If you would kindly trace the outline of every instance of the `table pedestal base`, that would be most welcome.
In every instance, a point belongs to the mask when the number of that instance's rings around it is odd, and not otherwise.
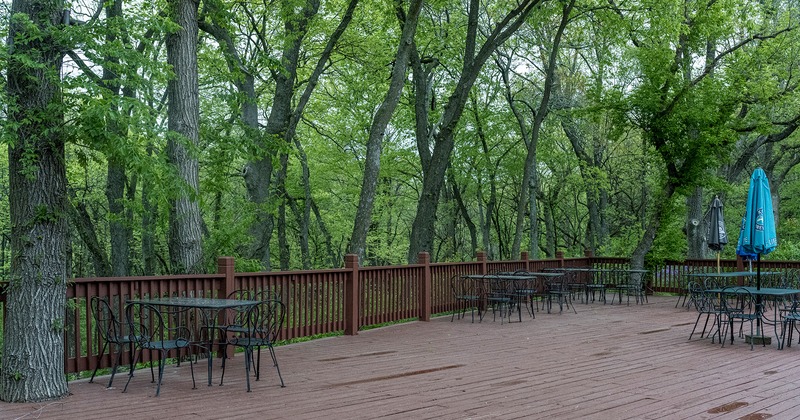
[[[771,337],[769,336],[749,335],[745,335],[745,342],[749,345],[752,341],[752,344],[759,345],[771,345]]]

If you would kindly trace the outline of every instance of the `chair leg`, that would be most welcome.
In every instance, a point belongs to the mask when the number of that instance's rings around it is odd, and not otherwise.
[[[284,381],[281,374],[277,360],[273,346],[269,345],[271,346],[268,346],[270,352],[274,363],[274,367],[275,367],[279,376],[280,384],[281,382],[281,387],[285,387]]]
[[[692,337],[695,332],[701,316],[702,316],[702,313],[698,313],[698,316],[695,323],[692,331],[690,334],[689,340],[691,340]],[[702,335],[701,333],[701,337],[702,339]]]
[[[163,354],[159,357],[158,366],[158,379],[156,392],[155,396],[158,397],[160,394],[160,387],[162,382],[163,376],[164,367],[166,360],[166,353],[164,352],[160,352]]]
[[[107,388],[111,388],[115,375],[121,362],[122,352],[122,348],[118,344],[116,361],[112,369],[111,375],[108,384],[107,383]]]
[[[134,370],[132,368],[129,373],[127,381],[124,388],[122,392],[125,393],[130,382],[134,374]],[[132,365],[136,366],[135,365],[138,359],[141,354],[141,351],[134,355]]]
[[[251,392],[250,381],[251,358],[252,353],[252,349],[246,347],[245,350],[245,362],[246,376],[246,380],[247,392]]]
[[[101,358],[105,351],[109,346],[109,345],[108,341],[104,341],[103,349],[98,353],[95,362],[96,365],[91,377],[89,383],[93,383],[93,380],[99,368]]]

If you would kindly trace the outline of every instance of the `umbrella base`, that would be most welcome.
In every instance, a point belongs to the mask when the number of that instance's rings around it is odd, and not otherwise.
[[[745,335],[745,342],[749,345],[752,341],[752,344],[763,345],[770,345],[771,343],[771,337],[769,336],[757,335]]]

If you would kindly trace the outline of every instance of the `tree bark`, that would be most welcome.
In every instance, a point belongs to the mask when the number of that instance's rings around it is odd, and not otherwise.
[[[687,206],[687,218],[685,228],[687,238],[688,248],[687,257],[691,259],[701,259],[706,258],[706,251],[707,251],[705,234],[707,226],[703,216],[703,188],[698,186],[686,200]]]
[[[68,203],[68,210],[75,229],[88,250],[94,268],[93,273],[94,276],[105,277],[112,275],[112,268],[105,249],[98,238],[94,228],[92,219],[84,203],[79,202],[75,204]]]
[[[473,255],[478,250],[477,229],[475,224],[470,216],[466,205],[454,177],[451,174],[450,178],[450,182],[453,192],[453,197],[456,202],[459,211],[464,219],[465,223],[467,226],[470,236],[470,254]]]
[[[493,219],[497,205],[497,166],[493,162],[484,127],[484,123],[478,108],[477,100],[474,95],[471,95],[471,109],[475,120],[477,136],[480,141],[482,154],[485,161],[485,166],[488,170],[489,197],[486,203],[486,210],[480,221],[482,242],[484,250],[487,254],[487,259],[492,260],[495,258],[497,246],[491,242],[491,222]],[[497,160],[499,162],[501,158],[507,154],[511,149],[507,149]],[[482,200],[482,198],[479,193],[479,199]],[[474,247],[473,252],[478,250]]]
[[[560,42],[568,22],[571,11],[574,5],[574,0],[563,6],[560,24],[553,38],[551,48],[545,68],[545,77],[541,100],[536,110],[529,106],[530,111],[533,115],[530,130],[525,129],[526,124],[525,119],[515,104],[508,76],[510,71],[511,65],[510,61],[502,67],[507,100],[518,121],[526,148],[526,156],[520,193],[520,199],[517,204],[515,232],[512,248],[512,258],[516,257],[520,252],[525,211],[528,209],[530,234],[529,241],[530,257],[534,259],[538,258],[538,212],[537,208],[538,180],[537,165],[538,167],[537,146],[542,124],[549,112],[550,99],[556,77],[555,72]]]
[[[12,19],[9,28],[6,71],[8,100],[6,131],[13,140],[9,146],[9,192],[12,258],[6,299],[2,365],[0,369],[0,400],[11,402],[31,402],[61,398],[68,393],[64,369],[64,339],[67,272],[67,223],[64,113],[59,76],[61,72],[64,46],[59,43],[64,2],[59,0],[14,0],[11,6],[11,14],[25,14],[32,24],[28,26],[20,20]]]
[[[132,235],[130,220],[126,219],[125,204],[125,188],[127,184],[127,176],[124,160],[115,155],[115,150],[108,154],[107,180],[105,193],[108,204],[108,219],[111,250],[111,276],[129,276],[130,258],[129,239]],[[102,86],[109,91],[109,96],[113,98],[120,96],[121,90],[121,81],[118,73],[114,70],[114,66],[119,66],[119,60],[113,56],[105,56],[102,74]],[[112,99],[109,103],[110,111],[107,117],[107,128],[111,136],[122,138],[127,137],[127,131],[124,123],[117,118],[122,114],[116,100]],[[108,23],[123,18],[122,0],[114,0],[106,4],[105,11]],[[107,25],[106,44],[113,45],[117,40],[116,31],[110,23]],[[132,96],[132,92],[127,88],[126,93]]]
[[[463,67],[453,92],[447,100],[438,130],[434,136],[434,147],[429,164],[423,167],[423,183],[414,221],[412,226],[407,257],[409,262],[415,263],[420,252],[433,250],[433,241],[435,234],[436,211],[451,153],[454,147],[454,138],[455,130],[466,105],[469,93],[482,67],[498,46],[503,44],[522,24],[534,8],[539,4],[539,0],[522,2],[507,14],[487,36],[484,43],[476,54],[476,41],[478,29],[479,0],[471,0],[469,8],[469,20]],[[417,141],[428,141],[418,137]]]
[[[167,61],[174,71],[174,76],[168,83],[168,134],[167,153],[170,164],[174,167],[177,186],[175,196],[170,202],[169,221],[170,228],[169,237],[171,273],[194,273],[202,271],[202,223],[199,206],[199,163],[195,151],[199,142],[199,96],[197,58],[198,28],[197,18],[198,4],[195,0],[171,0],[168,4],[171,19],[180,27],[176,32],[167,34]]]
[[[407,14],[402,10],[401,2],[397,2],[398,13],[401,17],[402,32],[392,69],[389,86],[385,98],[374,115],[370,129],[366,152],[365,165],[358,205],[348,248],[350,253],[358,255],[362,261],[365,254],[367,236],[371,222],[380,169],[380,159],[385,131],[398,104],[405,81],[410,53],[423,0],[411,0]]]

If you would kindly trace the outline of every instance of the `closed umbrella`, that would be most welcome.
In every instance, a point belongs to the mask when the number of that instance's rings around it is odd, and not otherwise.
[[[762,168],[758,168],[752,173],[746,206],[746,211],[739,240],[739,244],[742,252],[756,257],[757,265],[757,289],[760,289],[760,263],[761,255],[765,255],[773,251],[777,246],[777,240],[769,182]]]
[[[717,263],[718,273],[720,270],[720,253],[723,248],[728,242],[723,213],[723,206],[721,201],[717,195],[715,197],[708,212],[707,229],[707,246],[712,250],[716,251],[717,255]]]
[[[769,182],[762,168],[756,168],[751,177],[742,229],[740,233],[739,244],[742,251],[748,255],[755,255],[757,268],[756,287],[759,291],[761,284],[761,269],[760,264],[761,256],[772,252],[777,246],[777,240]],[[757,294],[757,309],[761,309],[760,295]],[[758,331],[760,337],[760,318],[759,316]]]

